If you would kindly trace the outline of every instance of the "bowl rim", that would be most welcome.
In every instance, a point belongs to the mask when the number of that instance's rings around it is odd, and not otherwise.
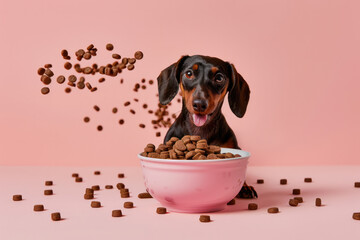
[[[152,162],[171,163],[189,163],[187,164],[195,163],[199,163],[204,162],[202,163],[217,162],[227,162],[232,161],[245,160],[247,159],[252,155],[248,152],[240,149],[228,148],[221,148],[221,151],[229,151],[229,150],[233,151],[235,150],[240,152],[238,153],[242,156],[241,157],[231,158],[219,159],[199,160],[190,160],[184,159],[186,160],[172,159],[173,160],[167,159],[162,159],[146,157],[142,156],[139,153],[138,156],[141,160]]]

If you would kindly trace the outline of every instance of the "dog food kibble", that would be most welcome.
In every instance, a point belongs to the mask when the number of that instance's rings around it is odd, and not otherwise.
[[[96,171],[95,170],[94,175],[100,175],[102,173],[100,171]]]
[[[39,68],[37,72],[39,76],[40,74],[40,76],[43,75],[45,73],[45,69],[43,68]]]
[[[98,131],[102,131],[103,129],[104,128],[100,125],[98,125],[97,128]]]
[[[122,215],[122,211],[120,210],[113,210],[112,213],[112,217],[121,217]]]
[[[139,60],[143,58],[143,53],[141,51],[137,51],[137,53],[136,51],[134,55],[135,59]]]
[[[56,212],[51,214],[51,218],[53,221],[57,221],[61,220],[61,216],[59,212]]]
[[[79,177],[79,174],[78,173],[74,173],[73,172],[72,177]]]
[[[53,182],[51,181],[45,181],[45,185],[48,186],[54,185],[53,184]]]
[[[60,85],[61,84],[65,82],[65,77],[62,75],[61,75],[57,77],[57,81]]]
[[[316,206],[322,206],[321,199],[320,198],[316,198],[315,203]]]
[[[50,77],[54,76],[54,73],[48,68],[45,69],[45,74]]]
[[[143,124],[139,124],[140,129],[141,128],[145,128],[145,125]]]
[[[293,189],[292,194],[295,195],[300,195],[301,191],[300,189]]]
[[[290,199],[289,201],[289,205],[292,206],[298,206],[298,201],[295,199]]]
[[[13,201],[21,201],[22,199],[22,195],[13,195]]]
[[[210,222],[211,220],[210,221],[210,216],[208,215],[200,215],[199,221],[202,222]]]
[[[360,220],[360,212],[357,212],[353,213],[353,219],[356,220]]]
[[[120,125],[123,125],[124,124],[124,120],[122,119],[120,119],[119,122]]]
[[[44,195],[53,195],[53,190],[49,189],[45,190],[44,191]]]
[[[70,62],[66,62],[64,65],[64,68],[68,70],[70,70],[72,68],[72,64]]]
[[[100,108],[96,105],[95,104],[93,108],[95,109],[93,110],[100,111]]]
[[[257,179],[257,184],[263,184],[264,182],[264,180],[262,179]]]
[[[164,207],[159,207],[156,209],[156,213],[159,214],[166,214],[167,213],[167,209]]]
[[[88,117],[84,117],[84,122],[86,122],[86,123],[90,121],[90,118]]]
[[[121,198],[129,198],[130,197],[129,192],[121,192],[120,194]]]
[[[130,112],[133,114],[137,113],[134,111],[136,110],[131,109],[130,108]]]
[[[113,44],[109,43],[106,45],[106,49],[110,51],[112,51],[114,47]]]
[[[312,182],[312,178],[304,178],[304,182],[308,182],[306,183],[311,182]]]
[[[124,178],[125,174],[124,176],[124,173],[119,173],[118,176],[118,178]]]
[[[68,51],[64,49],[61,51],[61,54],[64,58],[68,56]]]
[[[360,188],[360,182],[355,182],[354,185],[355,188]]]
[[[118,54],[112,54],[112,57],[115,59],[121,59],[121,56]]]
[[[49,76],[43,75],[42,74],[41,80],[45,85],[49,85],[51,82],[51,78]]]
[[[66,89],[65,87],[65,92],[68,93],[72,92],[71,91],[71,88],[67,87]]]
[[[98,185],[93,185],[91,188],[95,191],[96,191],[100,190],[100,186]]]
[[[94,208],[100,208],[101,207],[101,203],[98,201],[92,201],[91,203],[91,207]]]
[[[83,181],[82,177],[76,177],[75,182],[82,182]]]
[[[93,194],[94,193],[94,189],[90,188],[86,188],[85,193],[88,194]]]
[[[273,208],[268,208],[267,212],[268,210],[268,213],[278,213],[279,211],[280,210],[276,207],[271,207]]]
[[[105,189],[113,189],[113,186],[111,185],[105,185]]]
[[[255,203],[249,203],[248,206],[248,210],[257,210],[258,209],[258,205]]]
[[[142,192],[144,193],[139,193],[138,196],[138,198],[142,198],[140,199],[147,198],[152,198],[152,196],[147,192]]]
[[[52,64],[46,64],[45,63],[44,68],[52,68]]]
[[[295,197],[293,198],[299,202],[297,203],[303,203],[303,198],[301,197]]]
[[[85,193],[84,195],[84,199],[88,200],[89,199],[93,199],[94,198],[94,194],[92,193]]]
[[[286,185],[287,183],[287,179],[280,179],[280,184],[282,185]]]
[[[156,137],[160,137],[161,136],[161,132],[156,132]]]
[[[36,211],[44,211],[44,205],[34,205],[33,210]]]
[[[229,205],[235,205],[235,199],[233,199],[231,200],[226,204]]]
[[[133,208],[133,202],[124,202],[124,206],[123,204],[124,208]]]
[[[124,103],[124,106],[129,106],[130,104],[130,102],[128,101]]]
[[[124,187],[126,186],[122,183],[119,183],[116,185],[119,190],[126,188]]]
[[[127,69],[131,71],[132,70],[135,68],[135,65],[131,64],[130,63],[127,67]]]
[[[41,93],[45,95],[49,93],[50,91],[51,90],[47,87],[43,87],[41,90]]]

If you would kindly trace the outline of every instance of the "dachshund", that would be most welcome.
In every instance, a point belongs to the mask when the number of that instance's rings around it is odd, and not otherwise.
[[[239,118],[243,117],[246,111],[250,95],[250,90],[248,84],[244,79],[237,71],[233,65],[218,58],[200,55],[186,56],[181,57],[177,62],[164,69],[157,78],[159,98],[160,104],[167,105],[177,94],[180,87],[182,99],[182,108],[181,112],[168,131],[164,139],[164,144],[172,137],[176,137],[181,138],[185,135],[198,135],[207,140],[208,144],[218,145],[222,147],[241,149],[238,145],[236,137],[234,133],[227,123],[224,116],[221,111],[224,99],[227,93],[229,105],[233,113]],[[252,186],[248,186],[245,182],[243,187],[236,197],[241,198],[253,198],[257,197],[257,193]]]

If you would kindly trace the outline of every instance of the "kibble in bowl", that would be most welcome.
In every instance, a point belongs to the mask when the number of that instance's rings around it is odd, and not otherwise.
[[[149,157],[142,153],[137,156],[140,158],[145,185],[148,192],[165,207],[170,211],[179,212],[197,213],[219,211],[224,209],[229,201],[235,197],[239,192],[243,185],[245,178],[248,161],[250,153],[237,149],[221,148],[221,153],[226,153],[239,154],[239,157],[227,158],[198,160],[186,159],[168,159]]]

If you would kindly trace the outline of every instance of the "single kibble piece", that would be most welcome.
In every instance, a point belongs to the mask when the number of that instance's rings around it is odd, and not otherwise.
[[[86,122],[86,123],[90,121],[90,118],[88,117],[84,117],[84,122]]]
[[[118,54],[112,54],[112,57],[115,59],[121,59],[121,56]]]
[[[118,110],[115,106],[112,110],[113,113],[117,113]]]
[[[300,189],[293,189],[293,190],[292,194],[295,195],[300,195],[301,191]]]
[[[37,72],[39,76],[40,74],[40,76],[43,75],[45,73],[45,69],[43,68],[39,68]]]
[[[84,199],[88,200],[89,199],[93,199],[94,198],[94,194],[92,193],[85,193],[84,195]]]
[[[43,75],[41,76],[41,80],[45,85],[49,85],[51,82],[51,78],[49,76]]]
[[[57,81],[60,85],[61,84],[65,82],[65,77],[62,75],[61,75],[57,77]]]
[[[90,91],[93,92],[97,91],[97,87],[93,87],[93,89],[92,87]]]
[[[95,170],[94,175],[100,175],[102,173],[100,171],[96,171]]]
[[[45,63],[44,68],[52,68],[52,64],[46,64]]]
[[[33,210],[36,211],[44,211],[44,205],[34,205]]]
[[[120,196],[121,194],[121,198],[126,198],[130,197],[129,192],[121,192]]]
[[[167,211],[165,207],[158,207],[156,211],[157,214],[166,214]]]
[[[88,89],[91,90],[92,88],[91,84],[88,82],[85,84]]]
[[[79,82],[78,81],[77,86],[79,89],[84,89],[85,87],[85,86],[84,82]]]
[[[316,206],[322,206],[321,199],[320,198],[316,198],[315,203]]]
[[[287,179],[280,179],[280,184],[282,185],[286,185],[287,183]]]
[[[124,176],[124,173],[119,173],[118,176],[118,178],[124,178],[125,174]]]
[[[86,188],[85,193],[88,194],[93,194],[94,193],[94,189],[90,188]]]
[[[276,207],[271,207],[273,208],[268,208],[267,212],[268,210],[268,213],[278,213],[279,211],[280,210]]]
[[[356,220],[360,220],[360,212],[357,212],[353,213],[353,219]]]
[[[113,186],[111,185],[105,185],[105,189],[113,189]]]
[[[22,195],[13,195],[13,201],[21,201],[22,199]]]
[[[100,109],[97,105],[93,105],[95,106],[93,107],[96,111],[100,111]]]
[[[124,208],[133,208],[133,202],[124,202],[124,206],[123,204]]]
[[[96,191],[100,190],[100,186],[98,185],[93,185],[91,188],[95,191]]]
[[[64,57],[67,57],[68,55],[68,51],[64,49],[61,51],[61,55]]]
[[[122,183],[119,183],[116,185],[119,190],[122,189],[126,188],[124,187],[126,186]]]
[[[72,177],[79,177],[79,174],[78,173],[74,173],[73,172]]]
[[[78,182],[82,182],[83,181],[82,177],[76,177],[75,181]]]
[[[70,70],[72,68],[72,64],[70,62],[66,62],[64,65],[64,68],[68,70]]]
[[[143,53],[141,51],[137,51],[137,53],[136,51],[134,55],[135,59],[139,60],[143,58]]]
[[[106,45],[106,49],[110,51],[112,51],[114,47],[113,44],[109,43]]]
[[[98,131],[102,131],[103,129],[104,128],[100,125],[98,125],[97,128]]]
[[[57,221],[61,220],[61,216],[59,212],[56,212],[51,214],[51,218],[53,221]]]
[[[264,182],[264,180],[262,179],[257,179],[257,184],[263,184]]]
[[[131,64],[134,64],[136,61],[136,59],[134,58],[129,58],[128,62]]]
[[[53,182],[51,181],[45,181],[45,185],[48,186],[54,185],[53,184]]]
[[[91,57],[91,53],[90,52],[86,52],[83,56],[84,59],[89,60]]]
[[[93,46],[95,45],[91,44],[87,47],[87,51],[88,49],[89,51],[95,47]]]
[[[66,89],[65,87],[65,92],[68,93],[72,92],[71,91],[71,88],[67,87]]]
[[[101,78],[97,81],[100,83],[104,82],[105,80],[105,78]]]
[[[54,73],[48,68],[46,69],[45,70],[45,74],[50,77],[54,76]]]
[[[77,77],[74,75],[70,75],[68,78],[69,81],[73,83],[75,83],[77,81]]]
[[[145,124],[139,124],[140,129],[141,128],[145,128]]]
[[[235,205],[235,199],[233,199],[231,200],[226,204],[229,205]]]
[[[53,190],[49,189],[45,190],[44,191],[44,195],[53,195]]]
[[[199,221],[202,222],[210,222],[211,220],[209,215],[200,215]]]
[[[297,203],[303,203],[303,198],[301,197],[295,197],[293,198],[299,202]]]
[[[131,109],[130,108],[130,112],[133,114],[137,113],[134,111],[136,110]]]
[[[41,93],[45,95],[49,93],[50,91],[51,90],[47,87],[43,87],[41,90]]]
[[[113,210],[112,213],[112,217],[121,217],[122,215],[122,211],[120,210]]]
[[[119,122],[120,125],[123,125],[124,124],[124,120],[122,119],[120,119]]]
[[[255,203],[249,203],[248,206],[248,210],[257,210],[258,209],[258,205]]]
[[[292,206],[298,206],[298,201],[295,199],[290,199],[289,201],[289,205]]]
[[[101,203],[98,201],[92,201],[91,203],[91,207],[94,208],[100,208],[101,207]]]
[[[355,188],[360,188],[360,182],[355,182],[354,185]]]
[[[142,198],[140,199],[147,198],[152,198],[152,196],[147,192],[142,192],[144,193],[139,193],[138,196],[138,198]]]
[[[130,63],[127,67],[127,69],[131,71],[132,70],[135,68],[135,65],[131,64]]]
[[[304,182],[312,182],[312,178],[304,178]]]
[[[160,137],[161,136],[161,132],[156,132],[156,137]]]
[[[129,106],[130,104],[130,102],[128,101],[124,103],[124,106]]]

